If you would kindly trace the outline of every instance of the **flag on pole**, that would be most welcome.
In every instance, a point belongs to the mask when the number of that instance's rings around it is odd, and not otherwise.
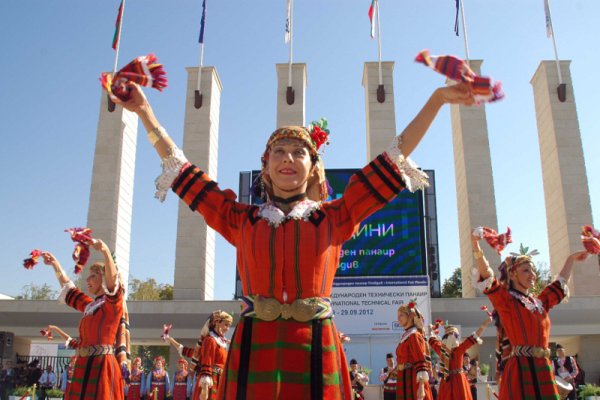
[[[375,36],[375,25],[374,21],[375,5],[376,0],[372,0],[371,3],[370,7],[368,11],[368,14],[371,25],[371,38],[374,38]]]
[[[551,17],[549,4],[548,0],[544,0],[544,7],[546,23],[546,33],[548,38],[554,37],[553,36],[553,29]]]
[[[199,39],[199,43],[203,44],[204,42],[204,30],[205,26],[206,10],[206,0],[203,0],[202,9],[201,23],[200,30]]]
[[[120,6],[119,6],[117,18],[115,24],[115,30],[113,38],[112,47],[115,51],[116,50],[119,44],[121,27],[123,11],[123,1],[125,0],[121,0]]]
[[[285,28],[285,43],[289,43],[291,38],[291,28],[290,30],[291,22],[291,0],[287,0],[287,14]]]
[[[460,4],[460,0],[455,0],[456,8],[455,24],[454,31],[456,36],[459,36],[459,16]]]

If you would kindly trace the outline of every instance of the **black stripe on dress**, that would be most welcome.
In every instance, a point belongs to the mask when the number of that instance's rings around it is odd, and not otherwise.
[[[381,203],[387,203],[387,201],[375,188],[367,178],[362,171],[358,171],[356,174],[359,179],[367,188],[372,195]]]
[[[80,397],[81,400],[84,400],[86,392],[88,381],[90,378],[91,370],[93,366],[94,357],[90,356],[87,361],[85,373],[82,382]]]
[[[192,165],[190,165],[183,171],[180,174],[175,181],[172,186],[172,190],[176,192],[180,186],[189,174],[193,173],[193,169],[196,168]]]
[[[218,185],[217,184],[217,183],[213,181],[209,181],[204,187],[196,196],[189,206],[191,210],[195,210],[200,202],[203,200],[209,190],[211,190]]]
[[[382,155],[378,155],[377,159],[380,163],[387,171],[390,175],[390,176],[394,178],[403,189],[406,185],[402,177],[392,165],[390,165],[388,159]]]
[[[202,171],[200,169],[198,172],[193,174],[193,175],[187,183],[183,188],[181,192],[181,193],[178,194],[180,198],[184,198],[187,193],[195,183],[199,180],[202,175]]]
[[[240,352],[240,359],[238,375],[236,400],[246,400],[247,382],[249,370],[250,354],[252,336],[252,330],[253,318],[244,318],[243,324],[242,338]]]
[[[540,388],[536,372],[536,367],[534,361],[532,357],[527,357],[527,362],[528,360],[530,370],[530,374],[534,388],[536,399],[542,399],[541,391]]]
[[[375,162],[371,162],[370,164],[372,168],[379,177],[393,193],[397,194],[399,193],[401,189],[393,184],[377,165]]]
[[[316,400],[323,399],[323,373],[322,342],[322,320],[318,319],[312,320],[312,331],[311,354],[311,375],[310,373],[311,381],[311,399]]]

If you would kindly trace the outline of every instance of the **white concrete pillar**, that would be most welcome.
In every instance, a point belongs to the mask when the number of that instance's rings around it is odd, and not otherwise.
[[[174,284],[174,299],[181,300],[213,300],[214,294],[215,234],[213,229],[208,227],[204,219],[199,215],[191,211],[187,205],[180,203],[178,214]],[[194,105],[198,68],[187,68],[188,76],[184,129],[183,150],[189,160],[208,174],[212,179],[217,180],[218,145],[218,139],[220,108],[220,101],[222,85],[215,67],[203,67],[201,87],[203,99],[201,108],[196,109]]]
[[[592,223],[592,216],[590,198],[580,132],[569,65],[571,61],[560,61],[561,74],[566,85],[566,102],[560,102],[557,95],[558,75],[555,61],[542,61],[533,76],[531,82],[533,88],[541,159],[550,255],[551,272],[555,277],[560,271],[568,255],[583,248],[580,239],[581,227]],[[583,265],[579,264],[575,265],[569,285],[572,295],[598,295],[600,280],[597,257],[590,257]]]
[[[93,166],[89,205],[87,221],[87,226],[93,230],[93,236],[102,239],[114,253],[125,287],[128,283],[130,250],[132,207],[138,121],[137,115],[117,106],[113,113],[107,111],[107,98],[106,93],[102,91]],[[93,249],[90,261],[104,261]],[[82,274],[88,273],[86,268]]]
[[[289,64],[284,64],[276,64],[277,78],[278,85],[277,88],[277,111],[276,128],[293,125],[300,126],[305,126],[305,95],[307,83],[307,69],[305,63],[292,63],[292,87],[294,91],[294,101],[291,105],[287,103],[286,96],[287,88],[289,85]]]
[[[393,76],[394,62],[382,62],[382,80],[385,91],[385,102],[379,103],[377,99],[377,91],[379,84],[379,75],[378,62],[365,62],[363,72],[362,84],[365,90],[366,126],[366,136],[367,162],[371,161],[389,147],[397,134],[396,129],[394,98]]]
[[[475,106],[451,105],[451,121],[453,141],[459,232],[460,253],[462,278],[462,289],[463,297],[474,297],[481,294],[477,294],[471,283],[471,269],[476,267],[476,261],[472,254],[471,233],[473,228],[480,226],[488,226],[503,232],[507,227],[498,227],[487,124],[485,106]],[[481,246],[490,264],[496,271],[501,259],[495,251],[488,246]],[[470,68],[479,75],[483,60],[470,60]]]

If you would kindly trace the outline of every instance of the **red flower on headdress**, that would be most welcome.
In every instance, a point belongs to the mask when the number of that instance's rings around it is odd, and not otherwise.
[[[31,269],[38,263],[39,259],[39,258],[42,254],[42,250],[35,249],[30,252],[30,257],[26,259],[24,259],[23,264],[23,266],[27,269]]]
[[[311,122],[308,127],[309,133],[311,138],[314,143],[317,150],[324,144],[328,144],[329,131],[328,127],[328,123],[326,118],[321,118],[320,120]]]
[[[328,138],[328,134],[324,131],[318,126],[314,126],[310,134],[312,139],[315,143],[315,144],[318,150],[322,144],[326,142]]]
[[[589,254],[596,255],[600,253],[600,233],[590,225],[582,226],[582,232],[581,236],[582,244]]]

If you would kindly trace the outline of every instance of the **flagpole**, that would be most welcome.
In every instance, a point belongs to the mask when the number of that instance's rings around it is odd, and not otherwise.
[[[376,5],[377,17],[377,26],[378,48],[378,71],[379,85],[383,85],[382,78],[382,63],[381,58],[382,60],[381,51],[381,38],[380,19],[379,4],[379,0],[375,0]]]
[[[468,42],[467,27],[465,14],[464,5],[464,1],[466,0],[460,0],[461,18],[462,23],[463,27],[464,47],[465,47],[465,57],[467,64],[470,64],[470,59]]]
[[[292,73],[293,51],[293,0],[290,0],[290,6],[289,29],[289,52],[288,75],[288,87],[292,87]]]
[[[121,31],[123,23],[124,15],[125,4],[125,0],[122,0],[122,10],[120,18],[120,22],[118,28],[117,39],[118,37],[117,44],[115,51],[115,57],[113,69],[112,73],[113,77],[116,73],[118,63],[118,59],[121,40]]]
[[[549,21],[550,37],[551,35],[552,40],[555,57],[555,59],[557,70],[559,82],[559,85],[563,84],[562,74],[561,73],[558,54],[557,48],[554,31],[553,28],[553,24],[551,19],[550,4],[549,5],[550,0],[546,0],[548,17]]]
[[[201,108],[202,104],[201,80],[202,74],[203,63],[204,45],[204,32],[206,12],[206,0],[203,0],[202,5],[202,11],[200,31],[199,37],[200,49],[200,57],[198,70],[197,77],[197,82],[195,94],[194,99],[194,105],[196,109]]]

